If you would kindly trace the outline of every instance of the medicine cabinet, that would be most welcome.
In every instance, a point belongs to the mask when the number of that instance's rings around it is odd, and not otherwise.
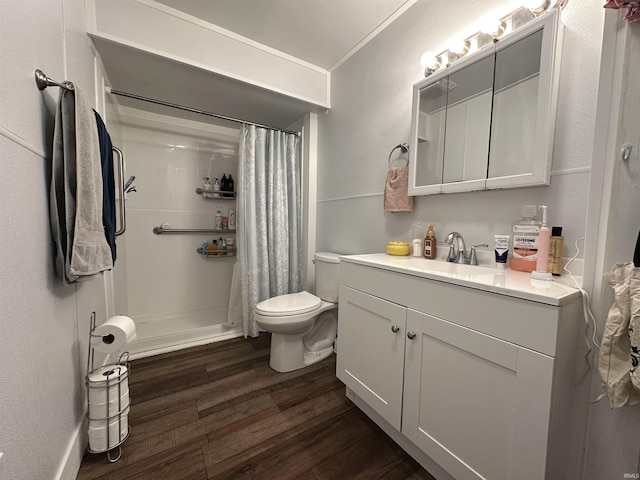
[[[422,195],[490,189],[523,187],[549,184],[553,146],[562,27],[557,9],[535,20],[495,42],[416,83],[413,88],[413,97],[409,184],[409,195]]]

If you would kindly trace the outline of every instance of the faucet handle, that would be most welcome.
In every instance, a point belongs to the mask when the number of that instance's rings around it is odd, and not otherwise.
[[[477,257],[476,252],[476,247],[488,247],[488,244],[477,244],[479,245],[474,245],[471,247],[470,254],[470,260],[469,264],[472,265],[478,265]]]

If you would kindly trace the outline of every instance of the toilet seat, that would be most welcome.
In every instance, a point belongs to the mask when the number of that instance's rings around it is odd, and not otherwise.
[[[256,305],[256,312],[261,315],[266,316],[287,316],[298,315],[314,311],[320,308],[322,301],[320,298],[308,292],[304,291],[275,297],[262,301]]]

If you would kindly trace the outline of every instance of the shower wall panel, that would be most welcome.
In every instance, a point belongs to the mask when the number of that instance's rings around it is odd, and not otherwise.
[[[216,128],[208,125],[176,120],[147,113],[132,112],[132,116],[122,116],[122,122],[126,162],[126,178],[133,175],[135,192],[126,193],[127,231],[119,240],[122,254],[116,262],[115,279],[123,288],[117,289],[116,308],[119,312],[129,315],[139,324],[172,318],[175,323],[175,331],[181,331],[180,318],[196,314],[211,318],[211,324],[218,324],[227,320],[214,313],[227,308],[232,274],[235,257],[206,258],[196,253],[196,249],[205,241],[211,242],[215,238],[236,238],[234,233],[153,234],[153,227],[168,223],[172,228],[201,229],[214,229],[216,212],[220,210],[223,215],[236,206],[235,200],[206,199],[196,193],[196,187],[202,187],[204,176],[220,178],[223,173],[230,174],[237,180],[238,131],[226,128]],[[190,328],[185,321],[184,329]]]

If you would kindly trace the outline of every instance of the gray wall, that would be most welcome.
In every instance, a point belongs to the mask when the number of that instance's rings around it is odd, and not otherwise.
[[[0,3],[0,90],[0,226],[0,362],[3,371],[0,377],[0,452],[4,452],[0,474],[3,479],[75,478],[84,445],[78,438],[83,435],[84,405],[84,374],[90,313],[95,310],[101,323],[105,315],[104,283],[101,278],[76,286],[64,287],[54,274],[53,255],[48,212],[48,178],[54,114],[59,89],[50,88],[41,93],[36,87],[32,74],[37,67],[58,81],[68,78],[82,88],[88,100],[95,105],[94,64],[84,25],[84,5],[82,0],[30,0]]]

